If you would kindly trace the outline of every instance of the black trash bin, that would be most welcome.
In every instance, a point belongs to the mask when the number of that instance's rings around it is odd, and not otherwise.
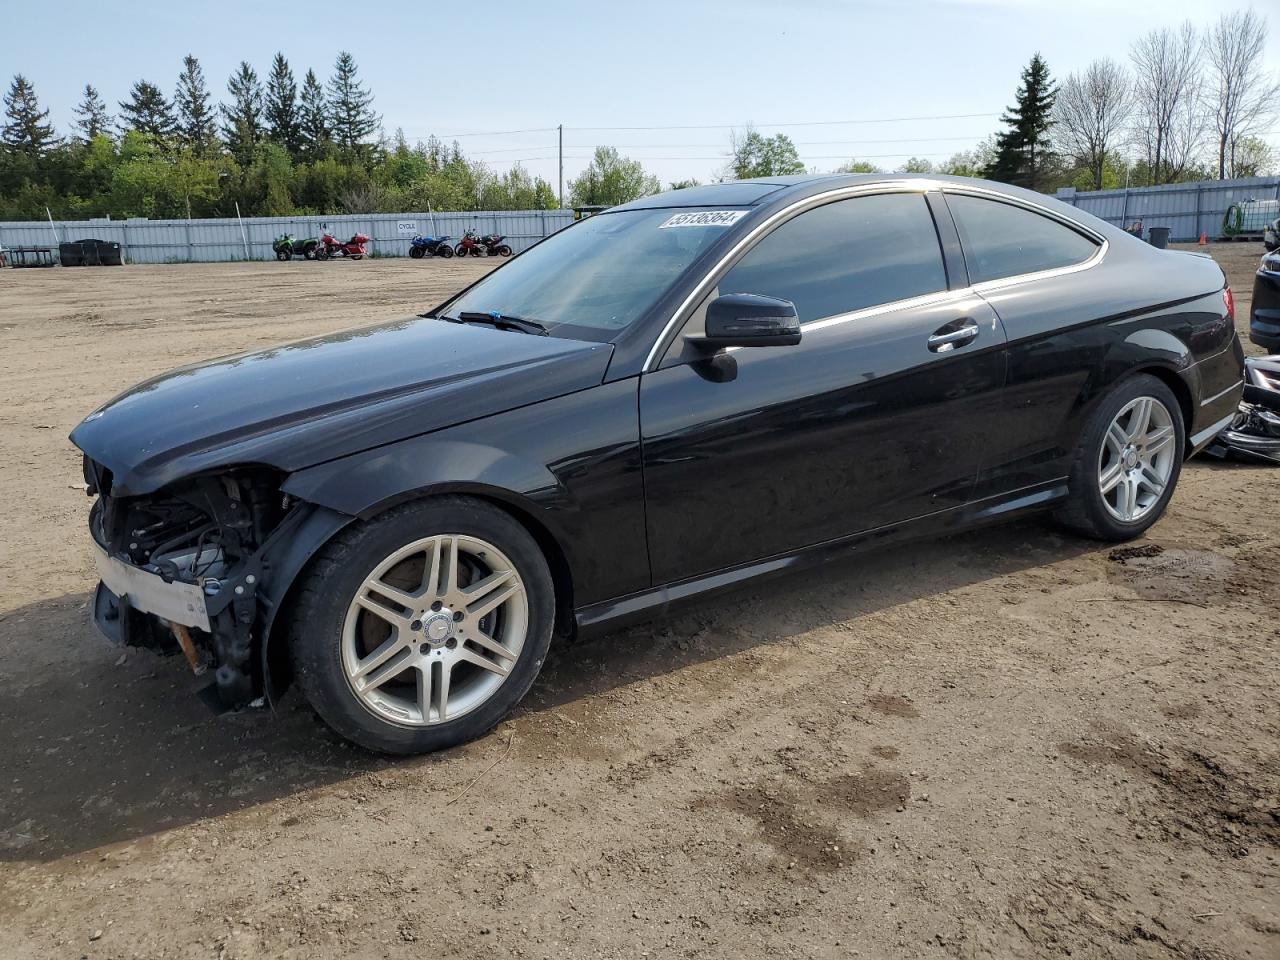
[[[1166,249],[1169,241],[1170,227],[1155,226],[1148,229],[1148,242],[1153,246],[1159,249]]]

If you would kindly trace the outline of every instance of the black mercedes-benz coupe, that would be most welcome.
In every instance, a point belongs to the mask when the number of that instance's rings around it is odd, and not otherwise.
[[[527,693],[555,637],[661,613],[675,602],[869,546],[1043,510],[1085,536],[1124,541],[1155,523],[1171,498],[1182,463],[1229,423],[1242,393],[1242,355],[1223,272],[1206,256],[1154,249],[1122,231],[1039,194],[972,179],[889,176],[802,177],[733,182],[664,193],[609,210],[558,232],[423,315],[183,368],[138,385],[89,415],[72,433],[94,503],[89,521],[101,578],[94,605],[101,630],[120,642],[180,647],[229,705],[242,704],[297,680],[316,711],[345,737],[376,750],[406,754],[457,744],[487,731]]]

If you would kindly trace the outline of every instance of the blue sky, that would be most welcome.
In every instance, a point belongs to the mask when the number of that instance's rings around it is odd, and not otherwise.
[[[353,52],[389,134],[401,127],[410,139],[485,131],[514,131],[565,125],[566,179],[579,172],[596,144],[615,144],[668,181],[691,176],[706,180],[724,165],[730,126],[752,123],[765,132],[788,132],[808,165],[825,170],[856,156],[891,169],[912,154],[937,160],[972,145],[998,126],[996,115],[1011,101],[1020,68],[1037,48],[1059,77],[1101,55],[1125,58],[1130,41],[1147,30],[1189,18],[1199,25],[1249,3],[1232,0],[1015,0],[831,0],[613,3],[554,0],[536,3],[358,2],[208,3],[61,0],[42,4],[8,4],[0,25],[0,74],[26,73],[60,130],[68,128],[84,82],[93,82],[113,108],[137,78],[147,78],[171,93],[185,52],[200,58],[215,95],[224,95],[226,78],[242,58],[265,76],[273,53],[284,51],[300,81],[308,66],[326,79],[339,48]],[[459,138],[466,151],[502,170],[517,160],[556,183],[556,133],[545,130]],[[1257,4],[1270,15],[1269,60],[1280,69],[1280,8]],[[971,114],[967,118],[834,123]],[[607,127],[678,127],[674,129],[600,129]],[[1268,138],[1280,145],[1280,126]]]

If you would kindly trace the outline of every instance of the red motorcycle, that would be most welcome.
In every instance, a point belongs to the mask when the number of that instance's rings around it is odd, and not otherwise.
[[[321,238],[315,249],[315,255],[317,260],[327,260],[333,257],[344,256],[357,261],[367,254],[366,245],[370,240],[369,236],[359,233],[353,235],[350,240],[343,242],[336,240],[332,235],[325,233]]]
[[[506,236],[494,234],[479,237],[474,231],[467,231],[461,241],[455,246],[454,251],[457,256],[499,256],[508,257],[512,255],[512,250],[510,246],[502,242]]]

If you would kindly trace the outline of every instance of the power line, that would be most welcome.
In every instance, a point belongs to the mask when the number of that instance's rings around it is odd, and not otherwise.
[[[749,126],[768,127],[789,127],[907,122],[981,118],[999,115],[990,112],[952,115],[943,115],[844,120],[783,122],[775,123],[701,124],[644,126],[592,127],[570,127],[566,129],[595,132],[604,131],[631,130],[717,129],[735,129]]]
[[[636,131],[698,129],[738,129],[750,126],[765,127],[797,127],[935,121],[939,120],[983,118],[997,116],[997,113],[986,112],[949,115],[913,116],[841,120],[801,121],[766,123],[677,124],[673,125],[578,127],[566,126],[565,129],[589,132],[614,131]],[[437,134],[427,134],[441,140],[450,140],[464,137],[487,136],[501,136],[535,132],[557,132],[557,126],[491,131],[471,131],[441,135]],[[422,134],[405,134],[419,139]]]
[[[793,143],[795,147],[876,144],[949,142],[981,139],[986,134],[977,134],[947,137],[902,138],[814,141],[801,141]],[[619,149],[652,149],[663,148],[714,149],[725,145],[714,143],[661,143],[657,144],[607,144]],[[518,147],[490,149],[471,151],[472,155],[517,152],[524,150],[539,149],[542,145],[527,145]],[[593,149],[600,144],[565,144],[566,149]]]

